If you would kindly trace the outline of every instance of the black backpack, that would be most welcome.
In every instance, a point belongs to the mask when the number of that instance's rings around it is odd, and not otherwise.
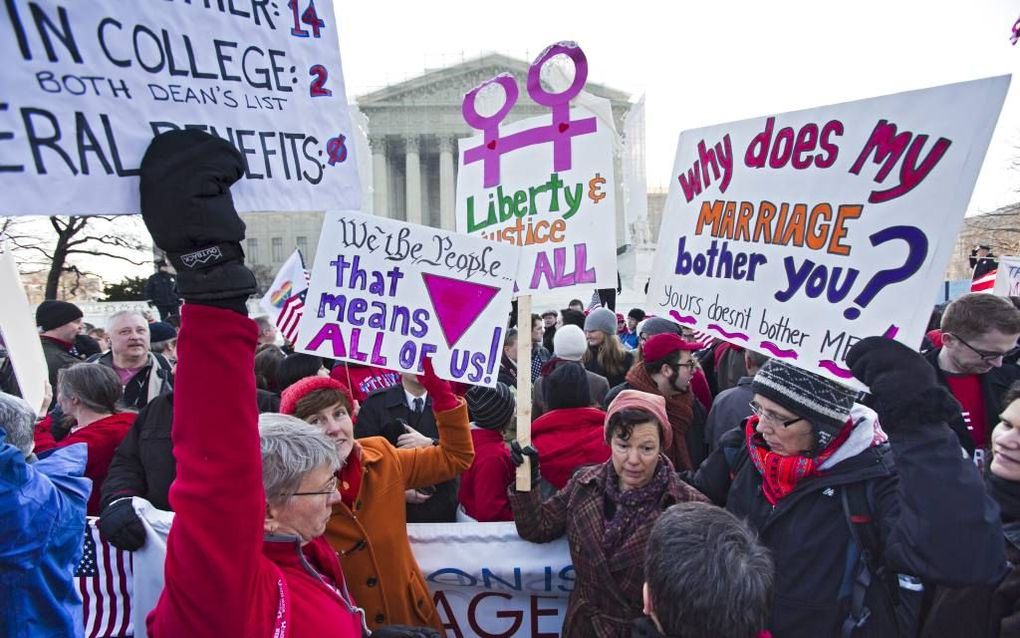
[[[924,589],[920,580],[914,576],[896,573],[888,569],[881,559],[883,555],[879,526],[873,515],[873,481],[851,483],[841,488],[842,505],[851,534],[848,550],[847,567],[840,592],[849,591],[850,612],[841,629],[841,638],[851,638],[856,630],[865,627],[872,612],[865,604],[866,595],[873,586],[879,587],[893,610],[897,626],[895,635],[901,637],[916,636],[919,625]]]

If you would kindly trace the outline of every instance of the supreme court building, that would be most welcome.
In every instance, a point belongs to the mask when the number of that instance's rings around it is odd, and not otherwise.
[[[452,230],[456,227],[454,216],[457,169],[457,140],[480,133],[467,125],[461,113],[463,94],[500,73],[512,73],[521,89],[519,99],[503,125],[520,119],[549,113],[548,108],[534,103],[525,89],[530,63],[499,54],[491,54],[418,76],[356,98],[356,106],[367,119],[369,155],[361,154],[358,158],[362,175],[364,210],[377,215]],[[266,272],[275,273],[296,246],[301,249],[309,269],[313,260],[323,213],[259,213],[243,215],[247,228],[246,258],[263,279]],[[609,101],[617,134],[624,139],[626,118],[632,107],[629,94],[588,81],[584,91]],[[617,238],[621,249],[630,242],[623,183],[625,152],[621,144],[615,157]],[[643,182],[644,123],[627,129],[633,139],[625,141],[631,155],[640,154],[641,218],[645,218]]]

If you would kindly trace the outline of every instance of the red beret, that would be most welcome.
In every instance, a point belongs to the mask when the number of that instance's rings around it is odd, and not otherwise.
[[[673,353],[679,351],[688,351],[693,352],[701,349],[701,345],[694,342],[687,341],[678,335],[673,333],[662,333],[654,335],[646,340],[642,347],[643,360],[646,362],[651,362],[666,358]]]
[[[313,391],[324,389],[334,389],[340,391],[345,397],[348,409],[353,419],[354,402],[353,397],[347,386],[336,380],[329,377],[317,376],[303,378],[289,386],[282,392],[279,410],[284,414],[293,415],[297,404],[300,400]]]

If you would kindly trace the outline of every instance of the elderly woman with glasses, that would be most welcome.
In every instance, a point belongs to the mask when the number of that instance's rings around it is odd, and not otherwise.
[[[524,492],[511,491],[510,500],[518,533],[523,539],[541,544],[566,535],[577,577],[569,602],[562,631],[564,638],[621,637],[630,636],[632,620],[642,617],[643,561],[648,538],[654,524],[663,511],[675,503],[707,500],[679,478],[664,451],[670,447],[674,434],[668,420],[664,397],[630,389],[621,391],[609,407],[604,423],[604,439],[610,448],[610,458],[603,463],[582,467],[570,478],[565,487],[552,495],[553,487],[541,478],[538,452],[530,446],[522,449],[516,441],[512,443],[511,459],[519,466],[527,455],[531,460],[532,491]]]
[[[695,487],[755,528],[773,556],[776,571],[775,590],[768,628],[774,636],[917,636],[923,584],[991,584],[1002,578],[1007,566],[996,509],[985,494],[976,468],[964,456],[946,420],[960,408],[935,381],[935,372],[918,353],[897,342],[873,336],[854,344],[845,360],[856,378],[870,389],[869,407],[855,403],[857,391],[774,358],[765,363],[753,379],[752,416],[721,437],[720,446],[689,479]],[[967,551],[960,551],[960,540],[967,539]]]
[[[368,634],[363,613],[352,599],[338,557],[322,535],[339,495],[334,477],[341,465],[335,444],[317,428],[288,415],[258,416],[253,362],[259,330],[247,316],[246,300],[255,292],[255,277],[243,264],[244,226],[233,207],[228,187],[243,175],[243,159],[227,141],[192,129],[161,134],[151,144],[141,163],[141,201],[143,217],[155,243],[178,269],[178,288],[185,301],[178,345],[179,363],[174,395],[172,434],[178,473],[168,495],[176,515],[167,540],[163,592],[146,622],[148,635],[154,638],[200,637],[291,638],[331,637],[358,638]],[[415,634],[379,631],[375,637]]]

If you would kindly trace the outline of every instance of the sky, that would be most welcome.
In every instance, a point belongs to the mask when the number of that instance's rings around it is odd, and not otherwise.
[[[646,98],[647,179],[650,190],[668,188],[677,139],[682,130],[1019,71],[1020,47],[1009,44],[1011,26],[1020,16],[1020,0],[923,1],[865,0],[843,3],[804,1],[674,2],[670,3],[522,0],[507,4],[441,0],[430,2],[334,2],[348,99],[491,51],[531,61],[548,45],[560,40],[574,40],[584,49],[589,63],[588,80]],[[985,212],[1020,199],[1020,172],[1009,170],[1010,162],[1020,154],[1020,90],[1013,81],[967,213]]]

